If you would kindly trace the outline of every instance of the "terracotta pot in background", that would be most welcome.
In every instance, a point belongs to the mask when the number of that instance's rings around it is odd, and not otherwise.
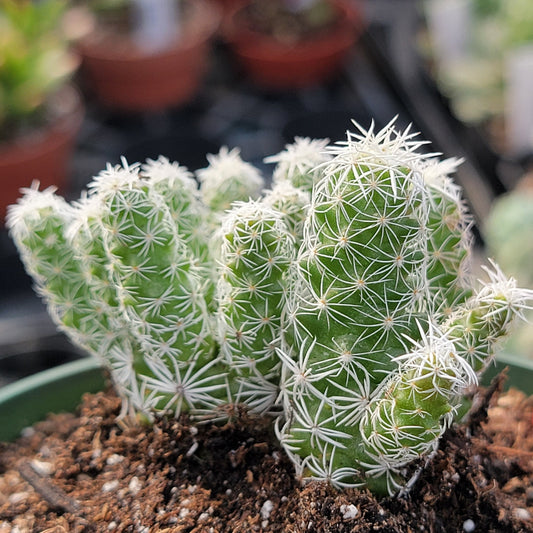
[[[141,51],[127,36],[114,33],[101,33],[97,24],[95,30],[78,42],[77,48],[82,58],[82,74],[89,87],[101,103],[113,108],[130,111],[158,110],[178,105],[191,99],[197,90],[206,71],[211,40],[219,26],[221,15],[216,5],[204,0],[194,0],[189,3],[187,15],[181,36],[171,46],[156,52]]]
[[[0,227],[4,224],[7,206],[15,202],[20,196],[20,189],[31,185],[33,180],[39,180],[42,189],[54,185],[63,193],[67,185],[69,164],[74,147],[77,134],[81,126],[84,114],[83,104],[77,91],[72,86],[63,90],[58,97],[62,108],[57,117],[48,125],[38,129],[25,136],[6,143],[0,143]]]
[[[332,30],[312,38],[289,46],[278,41],[271,36],[254,30],[248,23],[245,16],[246,2],[234,8],[232,15],[227,18],[224,34],[233,53],[244,72],[254,83],[272,89],[298,89],[327,81],[339,72],[347,56],[356,42],[361,32],[361,17],[356,7],[348,1],[331,0],[339,12],[339,16]]]

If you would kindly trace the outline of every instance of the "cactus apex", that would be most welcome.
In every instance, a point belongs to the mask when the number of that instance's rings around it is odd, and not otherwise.
[[[57,188],[53,186],[47,188],[43,190],[39,189],[40,185],[39,181],[35,180],[30,187],[20,189],[23,195],[16,203],[9,206],[6,218],[6,226],[10,231],[12,235],[23,233],[27,230],[27,226],[26,221],[37,215],[40,210],[44,208],[52,208],[53,211],[59,211],[65,214],[72,214],[72,210],[62,197],[56,195]]]
[[[496,304],[500,304],[503,300],[507,305],[494,312],[511,311],[510,319],[516,317],[527,322],[527,318],[523,315],[524,311],[533,309],[533,305],[529,303],[533,301],[533,290],[524,288],[517,287],[517,280],[513,277],[507,277],[495,261],[489,259],[490,267],[483,264],[482,268],[488,276],[489,280],[487,281],[480,280],[481,288],[476,295],[476,300],[487,305]]]
[[[311,139],[307,137],[295,137],[295,142],[286,145],[284,150],[275,155],[264,158],[264,163],[277,163],[276,167],[273,173],[273,184],[283,181],[289,181],[293,186],[301,188],[310,193],[319,174],[321,165],[330,160],[331,156],[327,153],[326,148],[329,143],[329,139]]]
[[[142,176],[148,176],[154,185],[161,182],[168,183],[168,188],[172,189],[174,182],[178,182],[188,190],[193,195],[199,199],[199,194],[197,184],[193,174],[184,166],[163,156],[159,156],[156,160],[148,158],[145,163],[140,166]]]
[[[252,165],[242,160],[239,147],[230,150],[224,145],[217,154],[208,154],[207,158],[209,163],[208,167],[195,171],[200,183],[200,192],[204,202],[212,211],[221,213],[230,207],[232,202],[236,200],[243,201],[258,197],[264,185],[264,181],[258,169]]]

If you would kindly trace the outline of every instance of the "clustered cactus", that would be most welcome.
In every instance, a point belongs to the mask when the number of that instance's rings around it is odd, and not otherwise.
[[[9,212],[8,224],[26,267],[59,327],[107,367],[124,402],[124,414],[140,413],[149,417],[166,414],[222,418],[240,404],[255,413],[275,415],[277,436],[302,478],[326,480],[339,487],[366,486],[380,494],[394,494],[405,482],[405,467],[437,446],[440,437],[459,412],[466,393],[493,359],[498,340],[507,335],[513,320],[527,308],[533,292],[519,288],[491,262],[486,282],[477,284],[470,278],[471,222],[459,189],[450,176],[459,162],[423,153],[416,133],[396,131],[394,121],[380,131],[359,129],[340,143],[300,138],[266,161],[276,163],[272,189],[259,195],[263,177],[234,150],[209,156],[209,166],[197,172],[200,188],[186,169],[165,159],[107,168],[90,184],[88,193],[77,203],[69,204],[49,190],[30,189]]]

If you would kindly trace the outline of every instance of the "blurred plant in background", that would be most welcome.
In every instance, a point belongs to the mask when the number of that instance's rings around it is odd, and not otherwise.
[[[319,32],[330,29],[337,16],[331,0],[275,0],[267,2],[259,0],[252,0],[247,8],[247,13],[250,23],[254,25],[254,29],[262,33],[269,34],[282,43],[292,44],[298,41],[311,38]]]
[[[484,233],[488,254],[494,257],[504,270],[517,279],[521,286],[533,288],[533,173],[531,172],[522,178],[515,190],[501,196],[495,200],[490,213],[484,224]],[[527,314],[528,321],[518,324],[514,333],[505,343],[504,350],[512,354],[533,358],[533,313],[529,310]]]
[[[77,56],[70,51],[68,42],[61,24],[67,4],[64,0],[46,0],[38,2],[6,0],[0,0],[0,140],[5,140],[15,137],[20,133],[46,122],[52,97],[73,75],[78,65]]]
[[[183,12],[188,3],[182,0],[161,0],[154,2],[143,0],[85,0],[78,3],[85,7],[95,16],[97,24],[106,31],[126,37],[131,38],[140,49],[147,52],[153,52],[166,48],[181,35],[183,23]]]
[[[436,81],[440,89],[450,100],[450,104],[457,117],[465,123],[477,125],[500,119],[508,112],[509,61],[515,52],[533,43],[533,3],[529,0],[459,0],[455,1],[425,0],[424,7],[429,32],[427,41],[422,47],[428,46]],[[499,139],[494,139],[500,148],[510,143],[499,131]],[[458,53],[450,54],[448,49],[453,49]],[[533,144],[530,140],[523,145]]]

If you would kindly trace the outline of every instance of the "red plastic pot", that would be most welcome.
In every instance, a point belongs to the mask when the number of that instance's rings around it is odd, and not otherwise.
[[[190,1],[186,23],[181,36],[170,46],[163,50],[151,53],[139,49],[126,35],[112,34],[102,34],[96,25],[96,29],[78,43],[77,47],[82,59],[82,74],[87,84],[99,101],[107,106],[121,110],[132,111],[158,110],[178,105],[190,100],[198,89],[207,68],[211,40],[218,28],[221,19],[220,10],[210,2],[202,0]]]
[[[248,23],[245,15],[246,3],[234,9],[232,16],[228,17],[224,33],[231,49],[239,64],[248,77],[257,84],[271,89],[297,89],[327,81],[340,71],[346,58],[359,38],[362,26],[360,13],[352,3],[347,1],[331,0],[339,14],[335,25],[331,30],[312,39],[307,39],[290,46],[280,42],[271,36],[253,30]]]
[[[69,164],[79,129],[83,120],[84,110],[80,96],[75,89],[68,87],[61,94],[62,111],[54,121],[36,130],[25,136],[0,144],[0,227],[4,222],[7,206],[16,202],[20,195],[20,189],[31,185],[33,180],[39,180],[42,189],[54,185],[62,192],[66,187],[68,179]]]

